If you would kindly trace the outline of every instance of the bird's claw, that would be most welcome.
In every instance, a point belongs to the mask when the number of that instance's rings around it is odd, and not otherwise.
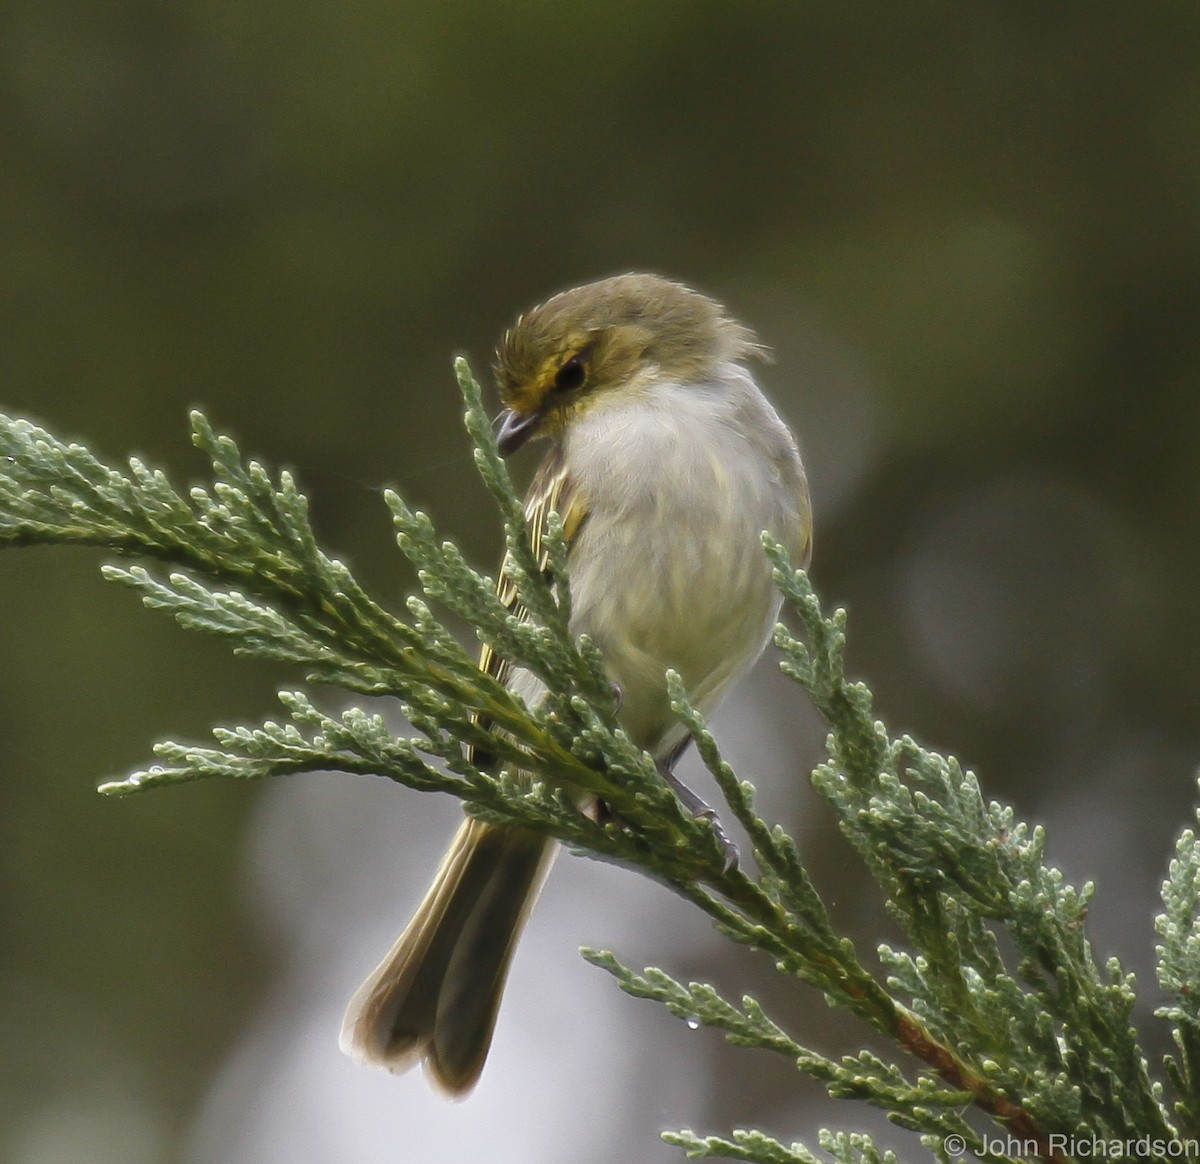
[[[710,826],[716,841],[723,854],[722,874],[727,874],[737,868],[740,855],[737,847],[727,834],[715,810],[679,779],[667,765],[659,763],[659,770],[664,780],[672,789],[686,810],[698,821],[706,821]]]
[[[716,811],[706,804],[703,809],[694,815],[694,819],[707,822],[711,827],[716,841],[723,855],[722,874],[727,874],[736,870],[739,864],[740,854],[737,845],[727,834]]]

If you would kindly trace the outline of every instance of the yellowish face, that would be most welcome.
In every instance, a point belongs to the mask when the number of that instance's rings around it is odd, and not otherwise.
[[[505,405],[523,415],[541,411],[556,399],[564,400],[584,388],[593,377],[597,337],[581,329],[573,329],[565,334],[525,337],[511,333],[507,340],[509,348],[524,348],[517,359],[501,360],[497,368],[498,386]],[[523,320],[516,327],[522,328]]]
[[[640,369],[644,368],[649,336],[646,329],[624,324],[589,329],[571,328],[559,335],[552,333],[522,332],[523,319],[506,338],[497,368],[498,387],[506,408],[497,437],[501,453],[508,455],[533,438],[559,436],[572,418],[597,400],[633,383]]]
[[[572,417],[599,395],[633,385],[644,375],[686,383],[702,380],[721,360],[736,359],[757,350],[752,333],[726,317],[717,303],[685,287],[653,275],[629,274],[563,292],[519,318],[499,346],[495,371],[500,395],[509,412],[504,425],[511,437],[508,452],[535,434],[555,436]]]
[[[499,390],[505,405],[520,415],[542,414],[548,423],[565,420],[567,414],[583,406],[599,392],[631,382],[641,367],[650,342],[650,333],[645,329],[626,324],[618,324],[603,328],[584,329],[573,327],[560,334],[518,336],[510,346],[521,348],[519,358],[501,362],[498,368]]]

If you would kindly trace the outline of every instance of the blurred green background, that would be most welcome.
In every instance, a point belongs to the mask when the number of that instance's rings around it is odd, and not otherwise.
[[[891,723],[962,756],[1023,817],[1048,823],[1050,857],[1077,880],[1098,879],[1093,939],[1139,972],[1147,1037],[1155,1046],[1151,913],[1172,840],[1191,811],[1200,740],[1200,9],[1193,3],[682,3],[234,3],[229,0],[9,0],[0,13],[0,403],[110,456],[140,453],[186,482],[204,469],[187,445],[186,408],[199,404],[250,453],[297,470],[324,538],[394,608],[413,585],[394,550],[379,487],[396,485],[485,565],[496,555],[497,526],[470,467],[450,358],[465,351],[483,375],[495,340],[517,312],[562,287],[628,269],[657,270],[708,290],[759,331],[777,357],[763,381],[802,439],[816,506],[815,578],[824,597],[850,607],[852,660]],[[338,1010],[419,895],[454,810],[346,777],[270,787],[200,786],[109,803],[93,787],[145,760],[155,737],[202,738],[209,725],[270,715],[285,671],[235,660],[98,580],[99,554],[42,550],[0,555],[0,1158],[26,1164],[125,1161],[672,1160],[652,1134],[659,1126],[715,1131],[757,1120],[787,1138],[870,1121],[858,1108],[823,1106],[786,1068],[657,1018],[576,961],[578,941],[602,943],[646,889],[631,876],[564,858],[543,909],[577,927],[514,968],[536,993],[568,981],[554,1035],[503,1015],[496,1045],[515,1048],[466,1105],[425,1109],[420,1079],[376,1077],[339,1059]],[[767,668],[721,721],[744,774],[774,787],[773,808],[798,829],[818,877],[865,948],[889,931],[799,772],[818,754],[821,732]],[[674,959],[650,928],[629,924],[622,955],[768,992],[804,1040],[835,1053],[858,1034],[693,928]],[[625,1041],[570,1026],[611,1003]],[[375,918],[355,948],[338,924]],[[583,1058],[596,1072],[567,1079],[565,1063]]]

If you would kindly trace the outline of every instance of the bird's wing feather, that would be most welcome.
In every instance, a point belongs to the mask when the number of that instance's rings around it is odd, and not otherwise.
[[[569,554],[572,541],[587,516],[587,505],[577,484],[569,472],[561,449],[556,447],[548,454],[539,467],[526,495],[525,518],[534,559],[547,581],[552,581],[549,550],[547,539],[549,512],[558,512]],[[506,556],[497,580],[497,593],[504,605],[520,619],[528,616],[519,596],[516,584],[509,570]],[[511,670],[511,664],[486,643],[481,646],[478,664],[481,670],[506,684]],[[486,766],[488,758],[472,747],[468,757],[473,763]]]

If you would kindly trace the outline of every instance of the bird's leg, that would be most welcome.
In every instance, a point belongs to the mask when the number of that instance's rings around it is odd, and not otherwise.
[[[715,810],[698,795],[674,775],[673,768],[692,741],[688,734],[665,759],[656,762],[659,773],[686,809],[695,819],[708,820],[724,856],[723,871],[727,873],[738,867],[740,855],[736,845],[728,836]],[[589,812],[597,822],[601,824],[620,819],[605,801],[597,799]],[[620,683],[610,681],[615,706],[614,714],[620,711],[625,696]]]
[[[676,776],[673,771],[673,767],[692,741],[689,734],[664,760],[656,761],[659,773],[678,798],[683,806],[695,819],[708,821],[712,828],[716,839],[724,855],[723,872],[727,873],[737,868],[739,861],[739,852],[736,845],[727,834],[715,810]]]

